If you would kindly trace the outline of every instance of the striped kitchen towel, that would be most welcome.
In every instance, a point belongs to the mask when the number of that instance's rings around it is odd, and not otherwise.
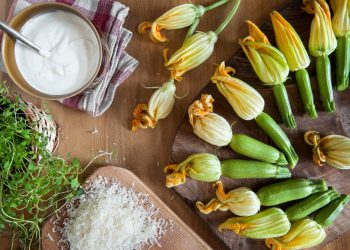
[[[72,6],[86,16],[94,25],[100,33],[104,49],[104,58],[99,75],[91,86],[81,94],[66,99],[60,100],[64,105],[87,112],[93,116],[100,116],[110,107],[113,101],[116,89],[127,79],[136,68],[138,64],[137,60],[124,51],[125,50],[132,36],[132,32],[122,27],[129,10],[125,5],[113,0],[54,0],[54,2],[62,3]],[[32,4],[39,2],[50,2],[43,0],[14,0],[9,13],[7,22],[18,12]]]

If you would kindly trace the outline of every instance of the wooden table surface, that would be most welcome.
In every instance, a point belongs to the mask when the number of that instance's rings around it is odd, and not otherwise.
[[[163,66],[162,52],[163,46],[155,44],[135,33],[127,51],[140,61],[140,65],[134,73],[117,91],[112,107],[101,117],[93,118],[86,114],[66,108],[60,104],[50,101],[42,101],[23,94],[24,98],[33,102],[38,105],[46,103],[60,127],[61,131],[59,153],[64,155],[68,152],[79,158],[84,166],[101,151],[114,152],[114,157],[103,157],[93,163],[86,172],[84,176],[92,172],[93,168],[104,165],[110,164],[128,168],[144,181],[176,214],[215,249],[225,249],[223,243],[214,236],[210,230],[173,190],[167,189],[164,184],[163,166],[170,162],[170,151],[177,128],[191,101],[203,87],[207,84],[214,69],[213,64],[229,58],[238,48],[237,39],[247,34],[247,29],[242,20],[249,19],[259,24],[268,17],[269,11],[279,8],[288,3],[288,0],[278,0],[274,1],[262,0],[243,0],[238,12],[224,32],[220,36],[215,51],[208,61],[196,69],[186,74],[183,82],[178,84],[177,95],[185,97],[177,101],[170,117],[161,121],[154,130],[145,130],[134,133],[130,131],[131,114],[136,104],[140,102],[147,102],[153,91],[146,89],[140,85],[157,86],[168,79],[168,73]],[[186,0],[174,0],[170,1],[158,0],[119,0],[131,8],[125,26],[134,33],[139,22],[147,20],[153,20],[166,10],[178,4],[190,2]],[[228,9],[224,7],[215,10],[206,14],[201,23],[199,30],[207,31],[215,29],[227,13]],[[350,249],[350,242],[346,239],[350,237],[350,232],[322,249]],[[185,31],[167,32],[171,40],[169,47],[172,52],[178,48],[184,37]],[[12,0],[0,0],[0,20],[5,20]],[[13,84],[6,74],[0,74],[0,80],[6,80],[9,85],[15,89]],[[213,2],[213,0],[191,0],[192,3],[205,4]],[[0,249],[7,249],[5,241],[0,239]],[[90,133],[95,129],[99,130],[97,134]]]

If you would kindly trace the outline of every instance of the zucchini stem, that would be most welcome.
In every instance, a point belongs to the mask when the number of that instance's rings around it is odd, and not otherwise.
[[[216,2],[215,2],[209,5],[204,7],[206,11],[209,11],[216,8],[229,2],[233,0],[221,0]]]
[[[287,136],[277,123],[267,114],[263,112],[259,115],[255,119],[257,123],[272,140],[276,145],[285,155],[291,168],[295,167],[297,163],[299,158],[292,145],[288,137]]]
[[[317,112],[315,107],[312,89],[308,72],[306,69],[300,69],[295,72],[296,81],[297,83],[300,95],[306,111],[308,114],[310,118],[317,118]]]
[[[350,35],[346,35],[341,37],[337,37],[337,44],[338,44],[335,52],[336,60],[336,81],[337,91],[343,91],[347,89],[349,84],[349,80],[350,60]]]
[[[292,112],[289,100],[287,91],[285,85],[282,83],[273,86],[273,91],[277,104],[280,113],[282,118],[282,120],[286,127],[291,128],[296,128],[296,124],[295,119]]]
[[[333,95],[333,93],[331,75],[331,66],[330,61],[328,57],[328,55],[324,55],[316,58],[316,69],[318,85],[321,98],[323,107],[327,112],[335,112],[336,110]]]

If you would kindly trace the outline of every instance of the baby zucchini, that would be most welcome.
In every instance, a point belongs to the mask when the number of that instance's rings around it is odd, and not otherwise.
[[[289,220],[291,221],[295,221],[304,218],[310,214],[321,208],[325,206],[333,200],[339,197],[338,193],[335,189],[331,188],[326,191],[313,194],[306,198],[292,205],[285,210]]]
[[[261,203],[261,205],[266,206],[273,206],[287,202],[304,198],[312,194],[317,192],[326,191],[328,188],[325,181],[322,179],[313,180],[311,179],[290,179],[276,183],[260,188],[257,193]]]
[[[257,140],[249,136],[242,134],[234,134],[229,145],[234,151],[242,155],[246,156],[250,158],[269,163],[281,165],[289,165],[283,153],[271,146]]]
[[[332,224],[337,217],[342,211],[346,205],[349,201],[349,195],[343,194],[338,198],[336,199],[331,202],[326,206],[317,212],[314,218],[315,221],[324,227],[326,227]]]

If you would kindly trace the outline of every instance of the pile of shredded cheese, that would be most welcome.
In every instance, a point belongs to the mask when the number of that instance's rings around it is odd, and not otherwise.
[[[67,243],[71,250],[91,250],[140,249],[145,246],[159,245],[159,241],[165,231],[172,226],[172,222],[158,217],[158,209],[150,200],[147,194],[135,192],[132,187],[128,188],[123,186],[116,181],[108,181],[102,177],[98,177],[93,180],[86,189],[84,194],[78,198],[79,206],[70,206],[67,211],[69,219],[65,220],[63,228],[59,229],[62,235],[62,240]]]

